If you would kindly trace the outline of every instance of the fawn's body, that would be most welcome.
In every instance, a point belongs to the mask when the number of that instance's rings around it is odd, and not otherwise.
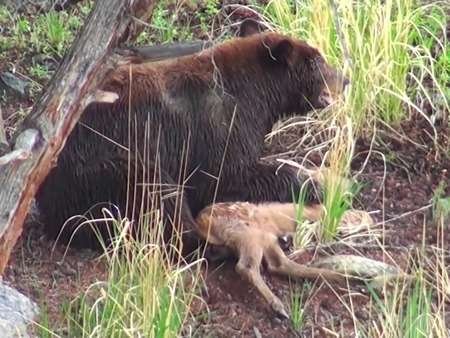
[[[270,272],[301,278],[316,278],[320,276],[329,281],[344,281],[346,277],[340,273],[330,270],[311,267],[299,264],[289,259],[279,245],[279,237],[295,234],[297,224],[296,217],[296,206],[292,203],[268,203],[256,204],[244,202],[231,202],[227,203],[218,203],[207,207],[197,216],[198,233],[211,245],[223,246],[230,249],[238,259],[236,271],[256,287],[275,312],[284,317],[288,316],[281,301],[267,286],[260,273],[260,265],[264,259]],[[308,220],[315,221],[320,220],[322,213],[322,205],[317,205],[303,207],[303,217]]]

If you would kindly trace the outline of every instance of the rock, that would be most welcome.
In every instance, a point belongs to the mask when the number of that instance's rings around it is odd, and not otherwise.
[[[26,97],[30,84],[29,82],[21,79],[12,73],[8,72],[2,72],[0,75],[0,94],[4,94],[1,92],[7,92],[13,95],[22,97]]]
[[[382,292],[386,288],[391,290],[397,286],[395,285],[404,285],[409,287],[412,281],[414,281],[414,277],[410,275],[402,274],[390,274],[388,273],[384,275],[379,275],[375,277],[368,283],[369,287],[378,292]]]
[[[253,326],[253,331],[255,335],[256,338],[262,338],[262,335],[259,329],[255,326]]]
[[[329,269],[342,273],[345,273],[350,275],[354,275],[365,278],[374,278],[378,276],[387,275],[393,276],[402,274],[402,272],[394,266],[389,264],[364,257],[355,255],[336,255],[317,260],[313,265],[317,267]]]
[[[0,280],[0,336],[6,338],[12,338],[19,337],[23,338],[31,336],[27,332],[27,327],[33,319],[34,320],[37,316],[39,311],[37,305],[25,296],[16,290],[8,286]]]
[[[392,265],[379,261],[360,256],[352,255],[336,255],[321,259],[314,263],[313,266],[324,268],[339,272],[351,276],[356,276],[368,280],[368,287],[377,292],[382,292],[386,288],[391,289],[400,283],[409,286],[414,279],[415,278]]]

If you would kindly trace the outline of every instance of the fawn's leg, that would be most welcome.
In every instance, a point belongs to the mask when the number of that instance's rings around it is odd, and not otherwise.
[[[285,318],[289,318],[289,317],[281,301],[269,288],[263,279],[260,273],[260,267],[263,255],[263,250],[257,243],[248,241],[248,237],[245,242],[241,243],[238,251],[239,259],[236,267],[236,271],[254,285],[264,298],[271,306],[276,313]]]
[[[346,280],[346,277],[342,274],[331,270],[311,267],[299,264],[289,259],[278,245],[276,241],[273,241],[273,244],[267,246],[264,252],[264,257],[267,263],[269,271],[280,274],[298,278],[302,278],[313,279],[318,277],[322,277],[329,281],[341,282]]]

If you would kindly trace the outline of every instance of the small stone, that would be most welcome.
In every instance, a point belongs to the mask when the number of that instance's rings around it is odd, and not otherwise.
[[[2,72],[0,75],[0,95],[7,92],[13,95],[23,97],[27,97],[27,92],[30,86],[29,82],[21,79],[12,73],[10,72]]]
[[[254,333],[256,338],[262,338],[262,335],[258,328],[255,326],[253,328]]]

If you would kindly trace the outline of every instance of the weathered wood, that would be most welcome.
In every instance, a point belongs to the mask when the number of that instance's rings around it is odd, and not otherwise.
[[[179,57],[196,53],[213,46],[213,43],[209,41],[200,41],[182,42],[167,43],[160,45],[137,47],[131,47],[125,50],[118,51],[118,53],[126,56],[135,57],[139,61],[157,61],[166,59],[170,58]]]
[[[121,43],[129,41],[136,37],[140,30],[134,17],[144,20],[148,20],[152,12],[155,0],[97,0],[96,5],[89,16],[85,25],[67,54],[47,89],[35,106],[14,137],[14,150],[0,167],[0,271],[2,275],[12,249],[21,233],[24,220],[29,210],[30,204],[38,188],[56,162],[58,155],[64,146],[66,139],[79,119],[86,106],[96,95],[96,90],[110,71],[120,63],[124,62],[124,58],[111,53]],[[114,97],[108,94],[109,99]]]
[[[0,106],[0,156],[1,156],[6,153],[9,149],[9,145],[6,138],[6,134],[5,132],[3,119],[2,114],[2,110]]]

